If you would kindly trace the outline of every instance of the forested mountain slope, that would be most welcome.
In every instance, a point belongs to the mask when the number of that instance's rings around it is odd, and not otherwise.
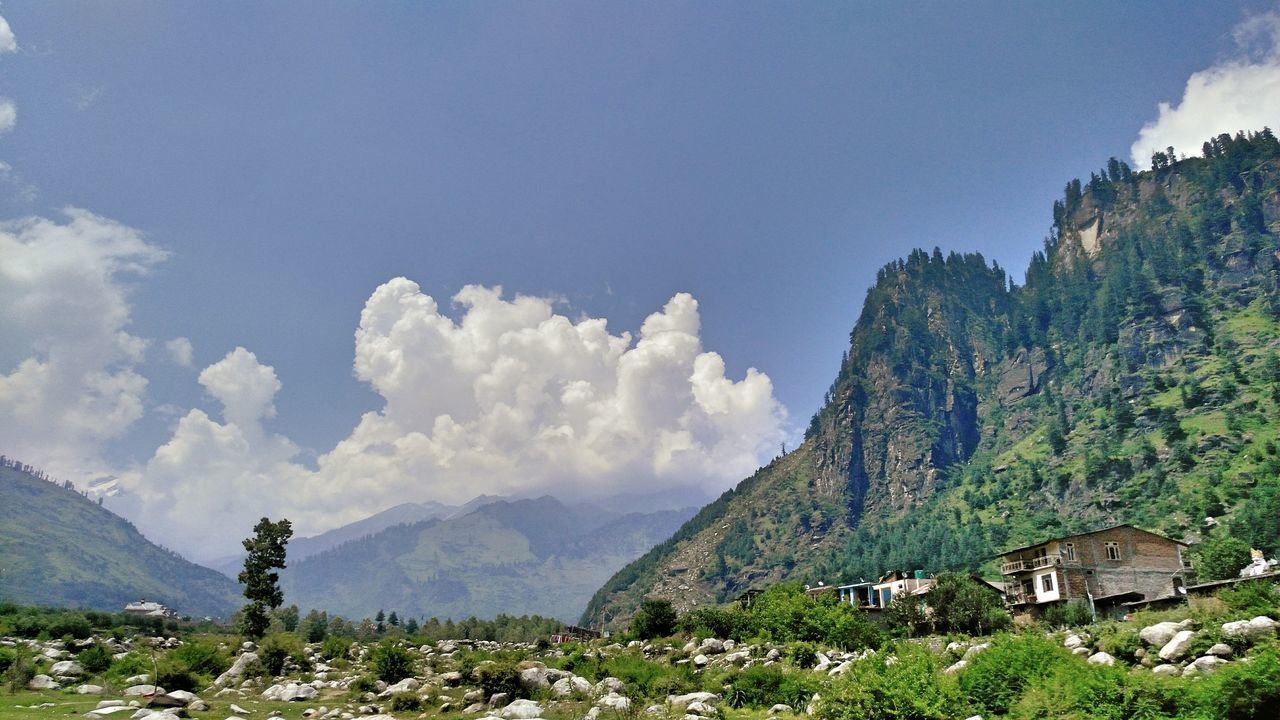
[[[834,582],[873,577],[889,569],[979,569],[997,549],[1109,523],[1130,522],[1178,537],[1199,533],[1209,516],[1258,548],[1280,550],[1280,252],[1280,145],[1270,131],[1211,139],[1202,158],[1180,160],[1159,152],[1150,171],[1136,173],[1114,158],[1087,182],[1072,181],[1053,209],[1052,233],[1032,258],[1022,287],[980,256],[918,251],[882,269],[868,293],[835,380],[801,447],[761,470],[700,512],[671,538],[619,572],[594,596],[583,621],[625,617],[645,595],[668,597],[681,609],[731,598],[744,589],[786,577]]]
[[[42,479],[23,469],[0,465],[0,600],[28,604],[120,611],[126,603],[144,598],[162,603],[183,615],[228,618],[243,602],[237,583],[216,572],[192,563],[151,543],[128,521],[99,506],[71,488]]]

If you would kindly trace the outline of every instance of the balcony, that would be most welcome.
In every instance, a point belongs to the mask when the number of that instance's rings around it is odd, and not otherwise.
[[[1019,572],[1041,569],[1055,566],[1061,563],[1061,555],[1048,555],[1025,560],[1021,559],[1003,563],[1000,568],[1001,575],[1015,574]]]
[[[1012,605],[1035,604],[1039,601],[1035,592],[1030,593],[1018,592],[1009,596],[1009,601]]]

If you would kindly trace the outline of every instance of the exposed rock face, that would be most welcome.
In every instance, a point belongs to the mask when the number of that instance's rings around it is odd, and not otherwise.
[[[1277,622],[1268,617],[1264,616],[1259,616],[1247,621],[1243,620],[1222,624],[1222,632],[1230,637],[1242,637],[1252,642],[1267,638],[1275,637]]]
[[[249,668],[254,666],[259,663],[259,657],[255,652],[246,651],[236,658],[232,666],[215,680],[215,685],[223,686],[228,684],[241,678]]]

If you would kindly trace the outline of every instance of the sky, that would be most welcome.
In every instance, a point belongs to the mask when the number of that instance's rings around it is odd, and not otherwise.
[[[289,517],[305,536],[407,501],[463,502],[481,493],[583,498],[693,486],[718,494],[796,442],[833,378],[875,270],[918,247],[981,253],[1020,279],[1065,184],[1118,157],[1145,169],[1154,148],[1193,154],[1211,134],[1280,125],[1280,8],[1274,3],[613,3],[331,3],[7,2],[0,6],[0,334],[0,452],[81,484],[112,479],[131,501],[125,508],[150,538],[200,560],[231,552],[259,516]]]

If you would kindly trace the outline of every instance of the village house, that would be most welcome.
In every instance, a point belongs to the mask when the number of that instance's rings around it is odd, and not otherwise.
[[[125,605],[123,610],[124,614],[139,617],[177,618],[178,614],[174,611],[157,602],[142,599],[136,602],[132,602]]]
[[[1079,600],[1101,615],[1123,612],[1125,605],[1185,595],[1185,578],[1191,567],[1184,553],[1188,544],[1125,524],[1090,532],[1060,537],[1002,552],[1000,571],[1008,582],[1006,600],[1015,614],[1037,617],[1049,606]]]
[[[910,574],[898,571],[891,571],[875,582],[865,581],[836,587],[840,602],[851,604],[865,609],[878,610],[887,607],[894,597],[903,595],[922,596],[934,585],[934,579],[924,577],[922,570]]]

